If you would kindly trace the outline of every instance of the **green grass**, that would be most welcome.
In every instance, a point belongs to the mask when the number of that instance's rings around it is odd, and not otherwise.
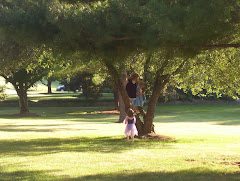
[[[174,141],[153,141],[136,139],[134,143],[127,143],[123,134],[125,125],[114,123],[118,117],[117,115],[99,115],[98,111],[105,108],[32,108],[31,111],[41,114],[43,117],[33,118],[17,118],[9,115],[19,112],[17,108],[1,108],[0,113],[0,180],[94,180],[101,181],[106,180],[110,181],[121,180],[121,181],[130,180],[136,181],[143,180],[152,181],[156,180],[171,181],[182,180],[193,181],[229,181],[240,180],[240,167],[234,163],[240,162],[240,119],[239,114],[240,110],[240,106],[166,106],[162,107],[157,107],[155,121],[155,125],[157,133],[174,137]],[[88,115],[89,111],[94,111]]]
[[[88,101],[85,97],[76,97],[81,93],[65,92],[58,92],[53,94],[49,94],[33,91],[29,91],[28,94],[28,100],[34,102],[43,102],[41,101],[58,102],[65,101],[65,102],[84,101],[88,102],[91,101],[95,101],[95,100],[90,98]],[[102,96],[97,100],[100,101],[113,101],[113,94],[111,93],[102,93]],[[18,98],[16,94],[12,94],[8,96],[5,102],[12,101],[18,101]]]

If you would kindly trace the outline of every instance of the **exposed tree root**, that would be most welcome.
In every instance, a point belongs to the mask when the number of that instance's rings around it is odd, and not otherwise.
[[[168,136],[162,135],[151,133],[141,136],[137,137],[140,139],[144,139],[157,140],[161,141],[174,140],[174,138]]]

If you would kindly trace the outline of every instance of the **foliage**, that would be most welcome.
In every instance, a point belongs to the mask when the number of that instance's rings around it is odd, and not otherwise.
[[[21,49],[27,51],[26,54],[20,55],[19,54],[14,57],[10,58],[0,53],[1,58],[0,61],[2,65],[4,66],[0,68],[0,75],[4,77],[6,81],[12,83],[16,90],[27,90],[31,87],[38,81],[48,74],[49,73],[45,71],[45,67],[49,66],[47,61],[44,57],[44,54],[42,54],[42,51],[32,49],[25,47]],[[31,55],[28,55],[27,52],[30,52]],[[11,50],[13,51],[17,48],[15,48]],[[6,50],[9,47],[5,47]],[[3,46],[2,49],[4,48]]]
[[[163,91],[159,97],[159,101],[161,102],[180,101],[191,101],[189,102],[200,100],[204,100],[215,101],[219,100],[230,101],[234,101],[234,99],[233,97],[223,93],[221,93],[221,97],[219,97],[216,93],[210,92],[209,92],[205,89],[204,89],[196,94],[193,94],[192,90],[190,87],[186,89],[176,87],[168,86]],[[234,97],[238,97],[237,93],[236,95],[235,93]]]
[[[77,51],[84,52],[89,55],[89,52],[99,55],[111,57],[128,56],[140,49],[147,47],[151,49],[165,47],[177,47],[183,45],[190,48],[191,53],[191,48],[208,44],[221,43],[227,43],[232,41],[239,30],[239,21],[240,17],[238,9],[239,1],[233,0],[225,0],[211,1],[207,0],[185,1],[181,0],[173,1],[166,0],[160,1],[152,0],[148,1],[140,0],[121,0],[117,1],[113,0],[106,1],[88,2],[78,1],[78,3],[67,1],[60,2],[56,0],[44,1],[38,1],[19,0],[1,4],[0,12],[2,17],[0,21],[1,33],[6,34],[11,34],[16,40],[32,44],[44,43],[50,46],[57,47],[65,52],[72,52]]]
[[[209,94],[216,94],[218,98],[224,95],[237,98],[240,92],[239,86],[240,78],[239,60],[240,52],[238,49],[234,49],[230,48],[231,49],[206,51],[193,59],[188,72],[183,73],[174,81],[178,81],[177,85],[185,89],[190,86],[194,95],[199,93],[205,89]]]
[[[201,99],[218,99],[218,98],[231,100],[231,98],[238,98],[239,92],[239,83],[240,79],[239,64],[239,56],[240,51],[238,49],[230,48],[228,49],[220,50],[202,51],[202,53],[197,56],[189,57],[178,51],[160,51],[152,53],[149,58],[149,54],[140,54],[136,57],[129,59],[135,67],[133,71],[141,69],[141,75],[145,76],[146,86],[146,94],[149,99],[153,91],[156,73],[159,68],[163,66],[163,76],[171,75],[167,86],[160,95],[160,99],[163,101],[167,101],[168,99],[183,99],[176,95],[177,93],[184,96],[186,100]],[[172,73],[177,70],[180,65],[182,65],[182,69],[177,73]],[[135,59],[138,59],[137,63],[135,63]],[[174,98],[173,93],[177,96]]]
[[[2,101],[6,99],[7,95],[5,92],[5,87],[4,86],[0,86],[0,101]]]

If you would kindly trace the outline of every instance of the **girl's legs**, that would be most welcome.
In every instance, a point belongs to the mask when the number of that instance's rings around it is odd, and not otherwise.
[[[131,135],[132,141],[133,143],[134,141],[134,135]]]
[[[127,135],[127,142],[129,142],[129,135]]]

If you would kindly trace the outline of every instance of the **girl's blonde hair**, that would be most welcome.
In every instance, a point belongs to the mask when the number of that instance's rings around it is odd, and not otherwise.
[[[140,81],[139,84],[139,86],[143,86],[144,89],[146,84],[146,83],[142,81]]]
[[[128,78],[132,80],[134,79],[138,79],[139,77],[140,76],[136,73],[134,73]]]

